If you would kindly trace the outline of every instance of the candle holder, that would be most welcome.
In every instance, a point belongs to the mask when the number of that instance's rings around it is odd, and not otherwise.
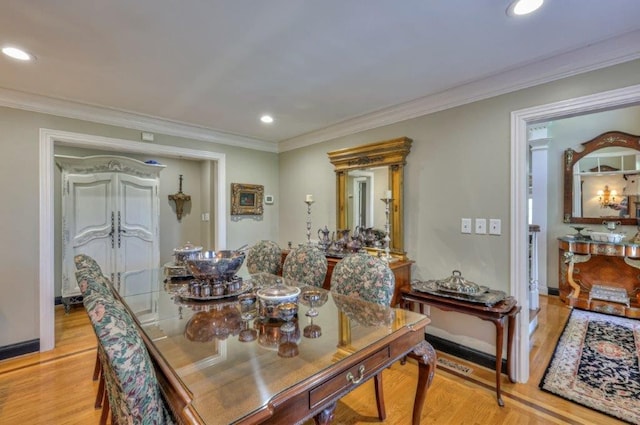
[[[315,202],[312,200],[307,200],[303,201],[307,204],[307,214],[306,227],[307,243],[310,244],[311,232],[311,205]]]
[[[391,258],[390,251],[390,224],[389,219],[390,209],[390,205],[393,199],[390,197],[386,197],[381,199],[385,204],[385,236],[383,240],[384,242],[384,256],[382,257],[386,262],[390,262]]]

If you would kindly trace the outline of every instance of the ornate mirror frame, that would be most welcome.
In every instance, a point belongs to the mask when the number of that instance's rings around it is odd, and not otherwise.
[[[603,217],[573,217],[573,209],[574,167],[577,162],[589,154],[606,147],[622,147],[634,149],[640,151],[640,136],[635,136],[627,133],[616,131],[611,131],[602,134],[589,141],[582,143],[583,149],[580,153],[570,148],[564,151],[564,203],[563,222],[568,223],[599,224],[603,223]],[[616,217],[616,221],[623,225],[636,225],[637,221],[635,217],[632,218]]]
[[[334,165],[336,176],[336,221],[338,230],[347,228],[347,173],[351,170],[384,166],[389,167],[388,180],[388,187],[392,194],[389,217],[390,225],[390,249],[392,254],[398,255],[404,258],[403,205],[403,189],[404,167],[406,163],[406,158],[410,151],[412,139],[405,137],[389,140],[328,152],[330,162]]]

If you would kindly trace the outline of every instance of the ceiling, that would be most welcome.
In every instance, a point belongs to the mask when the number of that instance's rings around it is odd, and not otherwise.
[[[160,122],[183,130],[182,134],[203,134],[246,146],[263,144],[274,150],[308,144],[524,87],[640,57],[640,0],[548,0],[535,15],[512,19],[505,14],[509,0],[326,0],[322,2],[281,0],[262,1],[88,0],[43,1],[33,0],[0,0],[0,45],[19,45],[37,57],[35,63],[23,64],[0,55],[0,101],[7,106],[25,103],[27,109],[48,111],[42,104],[82,117],[81,111],[91,111],[92,117],[129,117],[129,127],[155,130]],[[258,117],[266,112],[274,116],[274,124],[261,124]],[[10,98],[23,99],[12,104]]]

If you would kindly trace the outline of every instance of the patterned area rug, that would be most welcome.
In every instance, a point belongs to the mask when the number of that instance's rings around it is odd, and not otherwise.
[[[574,309],[559,340],[550,363],[540,383],[540,388],[553,394],[633,424],[640,424],[640,321],[614,316]]]

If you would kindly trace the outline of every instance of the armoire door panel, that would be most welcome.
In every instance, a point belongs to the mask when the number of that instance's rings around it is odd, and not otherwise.
[[[70,175],[67,180],[67,186],[70,192],[68,210],[72,211],[72,218],[64,210],[63,214],[71,226],[67,227],[77,244],[87,243],[83,242],[94,237],[106,237],[111,231],[111,214],[113,207],[111,181],[102,179],[97,179],[92,176]]]
[[[62,297],[66,308],[81,295],[75,277],[75,266],[73,258],[78,252],[89,255],[97,260],[106,276],[112,279],[115,288],[136,293],[149,290],[150,280],[142,270],[159,269],[159,201],[158,197],[159,175],[164,166],[150,165],[130,158],[104,155],[81,157],[56,155],[56,160],[62,171],[63,280]],[[149,309],[152,305],[146,300],[141,308]]]
[[[149,179],[142,179],[135,176],[124,176],[120,176],[119,189],[119,204],[118,208],[121,213],[121,228],[126,231],[135,231],[139,237],[143,237],[148,240],[155,239],[158,209],[155,204],[157,203],[157,183]],[[147,234],[146,238],[143,234]]]

